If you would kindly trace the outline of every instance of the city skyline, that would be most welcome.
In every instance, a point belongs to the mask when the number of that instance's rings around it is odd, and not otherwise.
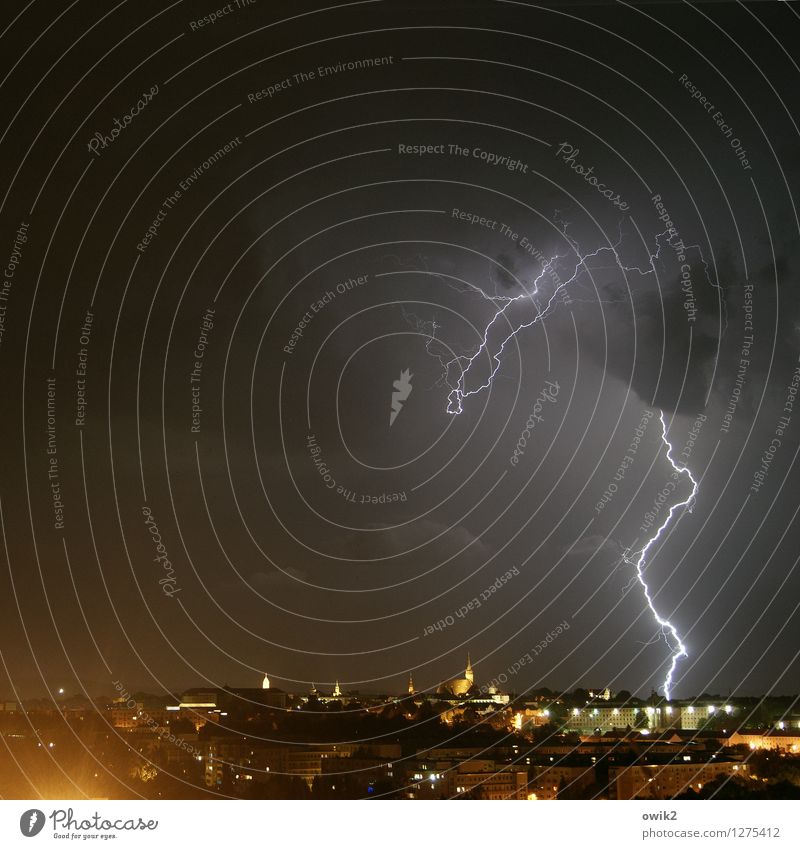
[[[800,8],[796,3],[473,0],[232,0],[219,6],[139,0],[98,9],[80,0],[67,5],[20,4],[0,25],[8,72],[0,82],[7,117],[0,134],[0,798],[183,799],[794,799],[800,786],[800,556],[800,121]]]

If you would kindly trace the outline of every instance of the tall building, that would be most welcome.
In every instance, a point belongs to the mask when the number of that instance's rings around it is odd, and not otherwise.
[[[468,694],[474,688],[474,674],[469,655],[468,654],[465,672],[463,678],[456,678],[442,683],[436,691],[440,694],[448,694],[456,696],[463,696]]]

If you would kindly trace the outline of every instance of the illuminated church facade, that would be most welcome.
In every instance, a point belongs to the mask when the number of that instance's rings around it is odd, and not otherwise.
[[[474,672],[472,667],[470,658],[468,653],[464,676],[460,678],[456,678],[443,682],[437,689],[437,694],[440,695],[462,696],[477,695],[478,691],[474,683]]]

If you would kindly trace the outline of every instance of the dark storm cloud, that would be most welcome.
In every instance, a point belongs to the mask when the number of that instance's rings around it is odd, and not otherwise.
[[[518,273],[518,268],[515,261],[510,255],[501,253],[496,258],[496,265],[491,267],[490,272],[493,279],[501,286],[507,289],[515,288],[520,289],[520,279]],[[514,294],[520,294],[519,291]]]

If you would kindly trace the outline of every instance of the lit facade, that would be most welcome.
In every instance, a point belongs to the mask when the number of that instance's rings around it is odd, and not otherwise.
[[[609,772],[609,782],[616,785],[616,799],[671,799],[691,789],[698,791],[707,783],[721,776],[748,775],[748,764],[740,762],[719,761],[699,763],[640,764],[622,767],[610,767]]]

